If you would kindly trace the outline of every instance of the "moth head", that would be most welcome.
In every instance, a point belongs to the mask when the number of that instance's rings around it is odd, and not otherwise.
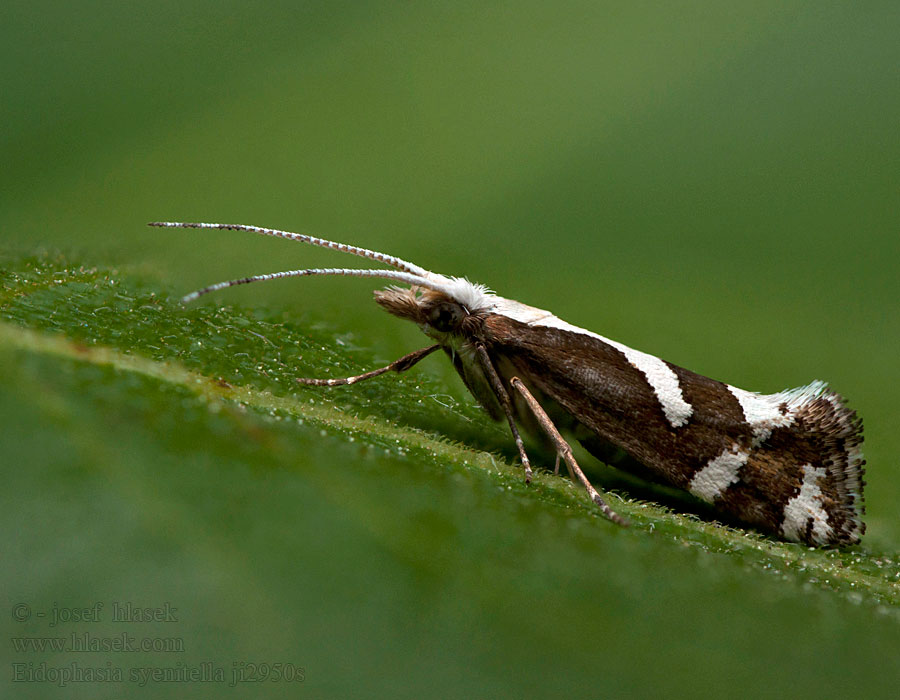
[[[446,293],[416,286],[409,289],[394,287],[374,292],[376,302],[393,315],[414,322],[429,336],[439,340],[450,334],[458,331],[465,320],[472,313],[464,305]]]

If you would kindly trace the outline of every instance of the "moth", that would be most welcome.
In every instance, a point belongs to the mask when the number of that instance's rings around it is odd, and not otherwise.
[[[385,279],[397,284],[374,292],[375,301],[390,314],[415,323],[434,343],[366,374],[336,379],[296,379],[300,383],[322,386],[350,385],[391,371],[404,372],[438,349],[444,352],[473,396],[493,419],[507,421],[528,481],[533,473],[519,429],[545,435],[566,467],[608,519],[625,525],[585,476],[561,432],[566,432],[600,460],[650,480],[680,488],[713,505],[722,516],[782,539],[812,546],[843,546],[857,543],[864,532],[862,422],[841,396],[821,381],[770,395],[747,391],[701,375],[563,321],[551,313],[501,296],[464,278],[441,275],[391,255],[307,235],[253,226],[203,223],[155,222],[151,226],[245,231],[302,242],[360,256],[392,269],[300,269],[253,276],[212,285],[184,297],[185,303],[222,288],[262,281],[317,275],[343,275]]]

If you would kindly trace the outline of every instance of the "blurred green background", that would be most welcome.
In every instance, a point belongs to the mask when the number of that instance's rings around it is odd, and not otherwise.
[[[177,294],[223,279],[296,267],[355,264],[335,254],[239,233],[150,230],[151,220],[221,221],[285,228],[383,250],[444,273],[463,275],[572,322],[738,387],[769,392],[826,378],[866,421],[868,551],[893,556],[900,533],[898,362],[900,263],[900,4],[893,2],[408,3],[8,2],[0,10],[0,244],[12,253],[61,249],[90,264],[113,264],[159,279]],[[309,678],[298,690],[313,697],[458,695],[467,696],[682,694],[705,691],[833,696],[862,687],[876,697],[898,679],[898,623],[844,603],[827,603],[820,593],[782,592],[777,582],[718,558],[685,561],[676,545],[618,538],[601,524],[591,534],[525,507],[492,502],[473,485],[446,484],[457,504],[477,502],[479,511],[453,511],[433,542],[460,549],[448,567],[434,565],[432,547],[402,551],[389,535],[367,537],[370,513],[345,522],[338,488],[319,514],[290,507],[293,498],[312,509],[322,484],[283,471],[259,477],[252,457],[222,472],[188,461],[180,469],[202,471],[191,483],[215,483],[216,494],[271,502],[230,512],[247,534],[209,504],[201,543],[192,542],[194,499],[187,499],[171,538],[141,540],[127,566],[103,568],[95,551],[79,569],[70,548],[53,549],[53,531],[32,532],[41,566],[3,571],[12,595],[101,599],[185,600],[206,613],[187,635],[214,658],[291,656],[306,664]],[[312,279],[232,290],[206,302],[260,306],[326,322],[386,362],[423,344],[417,330],[385,315],[371,303],[371,281]],[[333,465],[331,481],[359,468],[359,490],[382,468],[391,471],[386,507],[405,517],[403,489],[437,489],[451,478],[360,458],[339,440],[319,440],[298,435],[293,459]],[[82,480],[68,491],[34,476],[21,488],[47,489],[41,506],[81,532],[91,547],[120,552],[117,511],[104,512],[101,531],[89,529],[93,485]],[[10,408],[7,473],[41,461],[19,442],[44,419]],[[434,359],[417,368],[461,401],[466,394],[449,367]],[[135,424],[147,444],[120,466],[152,474],[153,429]],[[506,530],[473,533],[478,527],[543,528],[534,549],[555,559],[536,557]],[[299,541],[310,564],[291,566],[290,556]],[[50,460],[67,450],[38,434]],[[137,693],[206,692],[155,685]],[[7,370],[10,397],[23,389]],[[31,528],[13,509],[8,522]],[[16,545],[24,563],[36,550]],[[89,683],[84,697],[107,696]],[[155,493],[173,508],[179,496]]]

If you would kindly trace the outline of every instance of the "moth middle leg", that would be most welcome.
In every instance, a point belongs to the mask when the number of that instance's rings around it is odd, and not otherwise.
[[[511,399],[503,384],[485,347],[480,343],[475,345],[476,355],[485,374],[488,378],[506,417],[520,455],[525,473],[526,484],[530,482],[533,474],[530,462],[524,448],[524,444],[515,423]]]

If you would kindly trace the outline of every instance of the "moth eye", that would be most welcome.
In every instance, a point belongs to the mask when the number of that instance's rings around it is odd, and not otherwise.
[[[450,332],[456,328],[463,316],[463,311],[458,305],[442,304],[430,310],[428,314],[428,319],[429,325],[439,332]]]

